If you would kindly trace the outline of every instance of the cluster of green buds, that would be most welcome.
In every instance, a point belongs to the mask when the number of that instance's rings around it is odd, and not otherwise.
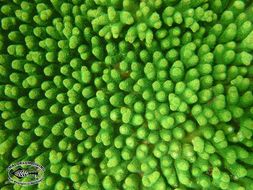
[[[253,190],[253,184],[253,4],[252,0],[62,0],[35,1],[21,0],[0,0],[0,183],[0,190],[23,190],[32,189],[47,190],[51,189],[60,190],[184,190],[193,189],[202,190]],[[8,175],[6,169],[9,165],[20,161],[32,161],[45,167],[44,179],[36,185],[27,187],[16,184],[8,184]]]

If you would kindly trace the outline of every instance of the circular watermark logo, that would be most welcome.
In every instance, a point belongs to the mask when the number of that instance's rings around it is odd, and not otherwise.
[[[13,183],[21,185],[32,185],[37,184],[44,179],[44,175],[45,169],[44,167],[36,163],[29,161],[22,161],[10,165],[7,169],[8,174],[8,178],[11,183]]]

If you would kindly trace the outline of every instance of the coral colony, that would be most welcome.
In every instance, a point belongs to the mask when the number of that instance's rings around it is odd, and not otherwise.
[[[0,0],[0,7],[0,131],[0,190],[36,189],[45,190],[163,190],[253,190],[253,81],[253,4],[252,0],[32,0]],[[8,180],[6,169],[9,165],[19,161],[33,161],[45,167],[45,178],[39,184],[28,187],[23,187],[17,184],[6,184]]]

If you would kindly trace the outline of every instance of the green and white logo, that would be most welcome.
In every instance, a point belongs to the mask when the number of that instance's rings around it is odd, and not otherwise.
[[[37,184],[44,179],[44,174],[45,170],[43,166],[40,165],[30,161],[23,161],[21,162],[15,163],[10,165],[7,169],[8,174],[8,178],[11,183],[13,183],[21,185],[32,185]]]

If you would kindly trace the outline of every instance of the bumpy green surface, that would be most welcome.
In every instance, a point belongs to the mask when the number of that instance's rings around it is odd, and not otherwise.
[[[203,189],[208,190],[226,189],[231,190],[253,190],[253,94],[253,64],[253,0],[71,0],[0,0],[0,138],[0,190],[16,189],[67,190],[75,189],[86,190],[173,190]],[[45,179],[37,185],[28,188],[17,185],[5,185],[7,178],[6,168],[11,164],[22,160],[34,161],[46,168]]]

